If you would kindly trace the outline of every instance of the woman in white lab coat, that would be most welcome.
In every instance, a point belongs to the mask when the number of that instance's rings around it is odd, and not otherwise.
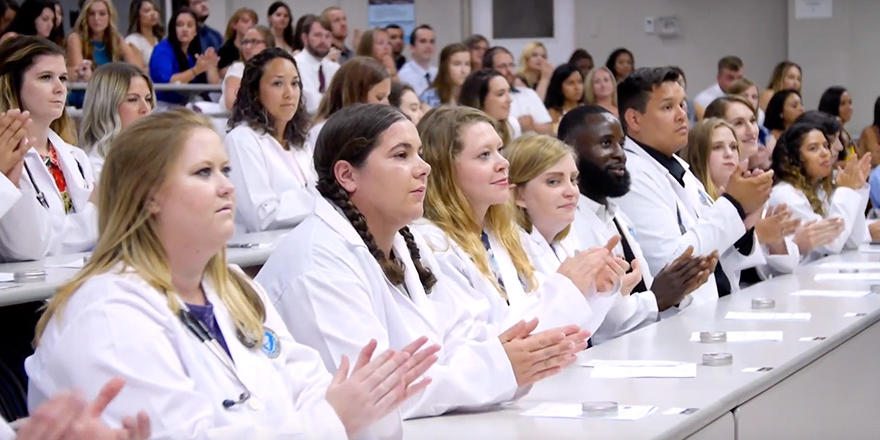
[[[570,326],[528,336],[536,322],[517,324],[513,329],[500,333],[498,328],[476,320],[467,308],[443,299],[458,288],[438,270],[436,262],[420,236],[406,225],[421,215],[429,166],[418,156],[421,144],[416,127],[392,106],[359,104],[342,109],[331,117],[318,139],[315,154],[321,197],[317,200],[315,212],[284,238],[255,279],[264,286],[294,337],[318,350],[328,369],[335,369],[343,355],[352,355],[368,338],[375,338],[381,347],[400,348],[420,334],[442,345],[437,363],[427,372],[433,381],[421,395],[405,407],[403,418],[436,415],[458,408],[479,409],[517,397],[517,390],[553,373],[574,361],[573,352],[584,349],[586,333]],[[534,357],[527,362],[521,355],[531,350]]]
[[[564,260],[587,248],[572,231],[580,195],[578,186],[580,174],[576,164],[574,150],[563,142],[550,136],[534,134],[527,134],[517,139],[504,149],[504,155],[510,162],[509,180],[514,187],[513,194],[516,210],[516,220],[523,232],[522,241],[530,259],[538,269],[548,274],[556,271]],[[651,275],[644,276],[635,258],[631,271],[621,278],[620,294],[615,295],[615,302],[590,340],[596,344],[657,321],[657,309],[656,300],[650,291],[646,295],[630,294],[643,277],[647,286],[651,286]]]
[[[80,146],[87,152],[97,182],[112,140],[122,130],[141,118],[152,112],[156,104],[152,81],[149,76],[130,64],[114,62],[100,66],[93,74],[87,86],[83,108],[83,118],[80,124]]]
[[[314,150],[318,135],[329,117],[341,109],[358,103],[377,104],[389,104],[389,96],[391,92],[391,78],[388,72],[378,61],[371,57],[358,56],[348,60],[342,65],[334,76],[324,94],[307,137],[306,144]]]
[[[0,260],[30,260],[43,258],[48,255],[90,251],[97,239],[97,211],[91,199],[94,182],[91,167],[85,153],[69,143],[74,139],[73,126],[65,110],[67,72],[63,50],[52,42],[36,37],[22,36],[0,44],[0,112],[17,108],[30,113],[31,122],[28,128],[29,148],[24,157],[24,169],[18,182],[21,197],[0,220]]]
[[[786,205],[780,204],[751,214],[745,220],[748,230],[737,245],[723,252],[719,260],[734,290],[739,287],[743,270],[755,268],[760,279],[771,275],[794,272],[800,258],[799,249],[794,239],[800,221]],[[756,152],[757,142],[743,149],[733,125],[720,118],[708,117],[695,124],[689,132],[689,142],[683,156],[690,166],[691,170],[704,187],[709,199],[703,201],[708,208],[718,198],[741,162],[749,161]],[[743,250],[739,249],[750,239]],[[752,283],[759,280],[747,279]]]
[[[229,123],[231,129],[224,139],[232,167],[231,179],[238,191],[236,224],[246,233],[294,227],[314,208],[316,177],[312,160],[312,149],[304,144],[309,117],[302,103],[301,85],[295,61],[285,50],[277,48],[270,48],[254,56],[247,63]]]
[[[830,254],[838,253],[847,248],[853,248],[872,239],[865,221],[866,198],[861,192],[865,186],[870,172],[870,153],[859,159],[850,159],[836,178],[836,186],[832,183],[833,155],[828,139],[819,126],[809,123],[797,122],[780,136],[773,153],[774,185],[767,205],[786,204],[804,224],[830,218],[840,218],[843,223],[842,231],[835,235],[833,239],[804,253],[808,261]]]
[[[406,396],[423,388],[424,382],[411,384],[432,363],[435,347],[417,352],[423,338],[401,352],[389,351],[370,362],[375,343],[365,346],[350,378],[347,359],[332,378],[314,351],[294,341],[260,288],[238,269],[226,265],[224,245],[234,230],[234,189],[227,178],[228,162],[222,143],[209,120],[185,109],[148,116],[127,129],[114,142],[104,168],[99,195],[101,237],[89,262],[77,276],[57,291],[36,328],[36,351],[24,364],[29,377],[29,408],[34,408],[59,391],[76,387],[91,396],[110,378],[118,375],[127,381],[126,391],[105,411],[105,420],[117,426],[124,416],[143,408],[151,419],[154,438],[215,438],[274,437],[340,438],[361,434],[369,424],[393,410]]]
[[[425,218],[413,225],[428,242],[444,273],[460,286],[454,299],[474,311],[479,319],[503,327],[517,320],[538,317],[545,326],[576,324],[593,333],[613,303],[617,284],[628,266],[605,249],[567,259],[557,268],[548,271],[532,262],[524,248],[511,204],[507,161],[501,154],[503,144],[494,120],[482,111],[467,107],[440,106],[428,112],[419,124],[425,159],[432,167],[425,203]]]

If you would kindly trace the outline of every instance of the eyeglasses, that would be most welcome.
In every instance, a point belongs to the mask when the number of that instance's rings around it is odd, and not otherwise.
[[[241,45],[250,45],[265,44],[265,40],[255,39],[244,39],[241,41]]]

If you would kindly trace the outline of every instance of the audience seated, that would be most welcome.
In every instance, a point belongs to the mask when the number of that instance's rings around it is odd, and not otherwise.
[[[601,66],[591,71],[586,77],[584,83],[584,102],[587,104],[593,104],[604,108],[616,117],[618,117],[617,96],[617,83],[611,70],[604,66]]]
[[[437,76],[432,83],[431,87],[422,93],[419,99],[429,107],[435,107],[442,104],[448,104],[453,105],[457,104],[463,83],[471,71],[470,55],[466,46],[460,43],[454,43],[444,47],[440,54],[440,64]]]
[[[221,84],[221,97],[220,102],[221,108],[228,111],[232,109],[237,98],[239,88],[245,67],[245,63],[259,53],[268,48],[276,47],[276,42],[270,30],[263,26],[255,26],[246,32],[241,42],[241,58],[229,66]]]
[[[625,48],[619,48],[610,53],[606,61],[605,65],[611,72],[614,76],[615,81],[619,82],[634,70],[635,66],[633,53]]]
[[[584,104],[584,79],[581,75],[580,71],[574,64],[562,64],[554,70],[547,92],[547,95],[544,102],[552,118],[553,128],[553,132],[556,132],[558,125],[565,113],[578,106]]]
[[[123,63],[110,63],[98,68],[93,75],[86,90],[83,112],[83,118],[80,124],[80,146],[88,155],[94,175],[97,182],[113,140],[124,129],[151,112],[156,107],[156,99],[152,82],[148,76],[133,66]]]
[[[779,63],[775,66],[766,89],[762,90],[759,99],[759,106],[766,112],[770,100],[774,94],[787,89],[791,89],[795,90],[800,94],[802,90],[802,68],[796,63],[787,60]]]
[[[143,60],[143,65],[148,70],[153,48],[164,38],[165,30],[162,26],[159,16],[159,11],[155,3],[151,0],[133,0],[130,4],[128,34],[124,39],[132,52]]]
[[[155,47],[150,62],[150,77],[156,83],[201,83],[220,84],[220,79],[217,67],[219,58],[213,47],[209,47],[203,52],[197,32],[196,15],[189,10],[183,9],[172,14],[168,27],[168,36]],[[161,101],[172,104],[184,104],[187,98],[183,95],[171,92],[159,92],[157,98]]]
[[[531,42],[525,46],[519,60],[519,67],[516,75],[517,81],[517,86],[523,86],[535,90],[538,96],[542,101],[546,99],[547,90],[555,67],[549,62],[546,48],[541,42]]]
[[[275,1],[269,7],[267,13],[267,22],[277,46],[287,51],[292,55],[296,55],[296,41],[300,36],[294,32],[293,25],[293,16],[289,7],[284,1]]]
[[[256,12],[249,8],[239,8],[233,13],[228,22],[224,37],[225,41],[223,45],[218,51],[219,58],[218,67],[223,77],[229,65],[240,59],[241,42],[244,38],[246,32],[257,24],[259,20]]]

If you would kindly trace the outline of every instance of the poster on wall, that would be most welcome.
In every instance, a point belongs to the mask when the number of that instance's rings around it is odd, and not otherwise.
[[[404,32],[404,40],[408,41],[409,35],[415,26],[415,13],[414,0],[368,0],[368,23],[370,28],[382,28],[391,24],[395,24],[401,27]]]

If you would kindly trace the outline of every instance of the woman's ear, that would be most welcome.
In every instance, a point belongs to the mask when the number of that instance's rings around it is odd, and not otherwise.
[[[336,180],[343,189],[350,194],[355,192],[357,188],[357,173],[355,168],[348,161],[340,160],[333,164],[333,173]]]

